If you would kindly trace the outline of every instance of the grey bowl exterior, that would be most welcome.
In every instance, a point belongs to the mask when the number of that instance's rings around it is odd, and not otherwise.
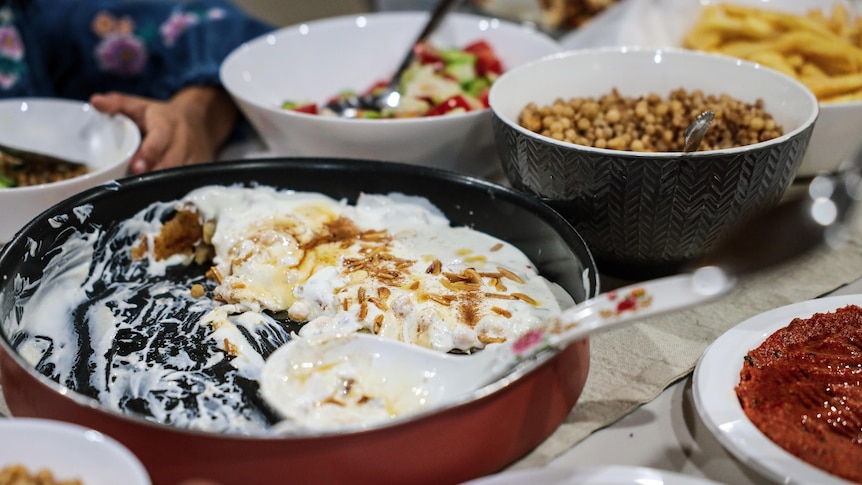
[[[778,201],[793,181],[807,148],[814,125],[797,132],[784,142],[729,154],[700,152],[697,157],[681,154],[677,157],[636,155],[625,152],[612,153],[608,150],[587,151],[525,135],[494,115],[492,123],[498,151],[501,155],[503,168],[513,187],[535,195],[565,216],[587,242],[602,272],[631,276],[653,275],[675,271],[678,267],[699,257],[713,245],[727,228],[746,215]]]

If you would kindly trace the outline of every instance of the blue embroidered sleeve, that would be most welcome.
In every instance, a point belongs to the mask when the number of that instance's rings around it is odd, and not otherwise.
[[[195,84],[219,84],[219,65],[229,53],[243,42],[271,31],[272,26],[245,14],[230,3],[220,0],[196,1],[50,0],[31,0],[9,10],[11,19],[7,24],[17,28],[26,65],[18,65],[16,84],[2,92],[3,54],[0,50],[0,95],[39,95],[86,99],[94,92],[117,91],[165,100],[184,86]],[[0,10],[0,36],[4,25],[3,14]]]

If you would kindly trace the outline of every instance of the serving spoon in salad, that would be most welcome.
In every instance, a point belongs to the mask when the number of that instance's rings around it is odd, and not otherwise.
[[[440,24],[446,15],[459,0],[440,0],[431,13],[421,32],[413,42],[393,75],[385,87],[368,94],[342,97],[327,104],[324,108],[341,117],[350,118],[356,118],[361,111],[380,111],[386,108],[395,108],[400,104],[401,98],[399,88],[403,74],[413,62],[415,57],[415,46],[427,40]]]
[[[480,351],[465,355],[438,352],[421,346],[365,333],[335,334],[326,339],[327,349],[338,348],[337,360],[366,367],[336,385],[352,387],[360,378],[375,381],[372,387],[387,395],[376,397],[387,402],[404,402],[404,394],[415,401],[418,395],[422,403],[416,410],[431,409],[457,402],[482,387],[510,373],[517,365],[549,349],[561,349],[576,340],[629,323],[711,301],[725,294],[734,287],[737,276],[762,269],[797,256],[842,232],[857,201],[862,197],[859,166],[836,175],[816,178],[804,193],[798,192],[734,227],[692,270],[681,274],[639,283],[599,295],[568,308],[539,328],[530,331],[514,341],[490,345]],[[285,388],[295,389],[297,379],[291,379],[290,374],[300,369],[305,380],[317,370],[323,372],[332,367],[332,360],[324,365],[308,347],[307,337],[292,340],[271,354],[264,365],[260,379],[262,395],[273,408],[284,415],[295,405],[295,398]]]

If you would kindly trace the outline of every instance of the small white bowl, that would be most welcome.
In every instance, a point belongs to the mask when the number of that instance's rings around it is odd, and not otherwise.
[[[140,144],[141,136],[138,127],[125,116],[110,116],[100,113],[86,102],[48,98],[14,98],[0,101],[0,143],[15,147],[39,152],[85,163],[90,169],[89,173],[71,179],[40,185],[9,188],[0,188],[0,243],[6,242],[29,221],[48,208],[70,196],[89,188],[126,175],[131,158]]]
[[[22,464],[32,475],[43,469],[50,471],[56,480],[67,480],[78,479],[86,485],[149,485],[151,481],[141,462],[124,446],[112,438],[97,431],[73,424],[59,421],[29,418],[1,418],[0,426],[0,469]]]
[[[406,119],[348,119],[304,114],[281,109],[284,100],[323,102],[345,89],[362,90],[391,76],[427,18],[428,12],[390,12],[330,18],[284,28],[244,44],[227,57],[221,68],[221,80],[271,151],[280,156],[344,157],[392,161],[446,168],[474,175],[485,176],[499,171],[499,162],[494,149],[489,109],[445,116]],[[430,40],[434,45],[442,47],[461,47],[479,38],[488,41],[501,59],[506,70],[559,50],[558,43],[531,27],[487,17],[452,12],[443,22]]]
[[[824,9],[828,12],[832,5],[842,4],[852,12],[859,10],[855,2],[844,0],[654,0],[648,2],[628,2],[611,15],[559,39],[563,50],[612,46],[665,47],[681,47],[684,36],[695,24],[704,6],[725,2],[798,14],[803,14],[813,9]],[[844,162],[849,162],[862,147],[862,138],[858,134],[858,127],[862,125],[862,101],[837,103],[821,103],[819,117],[806,154],[798,171],[798,178],[809,178],[821,173],[835,172]]]

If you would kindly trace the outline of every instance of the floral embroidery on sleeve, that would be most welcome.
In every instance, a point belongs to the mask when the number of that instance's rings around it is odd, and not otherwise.
[[[91,26],[93,32],[102,39],[96,47],[96,58],[101,70],[114,74],[124,76],[132,76],[141,73],[146,65],[147,55],[147,46],[143,39],[135,35],[135,26],[133,20],[128,17],[117,18],[108,12],[101,12],[94,17]]]
[[[24,46],[18,30],[12,22],[13,18],[11,10],[7,7],[2,7],[0,10],[0,89],[7,90],[11,88],[15,85],[26,70],[26,65],[24,59]]]
[[[147,25],[137,26],[131,18],[127,17],[118,18],[107,12],[101,12],[94,17],[91,27],[94,33],[101,39],[96,48],[95,55],[101,69],[106,72],[124,76],[133,76],[142,72],[148,59],[149,45],[153,45],[160,37],[162,44],[167,47],[172,47],[184,32],[203,21],[220,19],[226,17],[226,12],[220,8],[212,8],[201,11],[175,11],[158,27]]]
[[[220,8],[211,8],[201,12],[187,11],[179,11],[172,13],[170,17],[161,25],[160,30],[164,44],[167,46],[173,46],[179,36],[187,30],[197,24],[202,20],[216,20],[226,17],[226,12]]]

